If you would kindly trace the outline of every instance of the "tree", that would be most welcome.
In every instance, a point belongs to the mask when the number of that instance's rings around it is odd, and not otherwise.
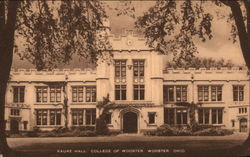
[[[167,0],[160,0],[152,7],[142,16],[137,19],[136,24],[138,28],[142,29],[148,45],[155,48],[163,53],[173,52],[175,57],[180,59],[177,61],[186,60],[191,60],[195,55],[198,51],[194,41],[197,38],[204,42],[209,39],[212,39],[212,24],[213,16],[204,9],[207,4],[211,3],[216,6],[228,8],[230,11],[229,15],[227,16],[228,20],[232,22],[231,36],[234,40],[238,37],[239,42],[242,53],[248,69],[250,69],[250,0],[221,0],[207,1],[203,0],[197,1],[185,0],[181,1]],[[250,135],[246,141],[246,144],[250,144]]]
[[[0,147],[4,154],[10,150],[6,141],[4,116],[5,110],[5,96],[7,84],[9,78],[12,62],[13,52],[15,51],[22,59],[26,59],[36,66],[37,70],[50,69],[56,67],[60,62],[65,63],[69,62],[74,54],[91,59],[94,63],[100,57],[102,57],[101,51],[105,49],[110,49],[110,45],[106,39],[103,20],[107,17],[100,1],[84,1],[78,0],[70,1],[66,0],[58,1],[48,1],[44,0],[32,1],[26,0],[18,1],[4,0],[6,1],[0,1],[0,73]]]
[[[167,62],[166,68],[197,68],[195,69],[204,68],[215,68],[230,67],[237,66],[230,61],[232,60],[224,60],[222,57],[220,60],[216,60],[212,58],[203,58],[194,56],[190,61],[181,60],[183,61],[175,61],[175,60]]]

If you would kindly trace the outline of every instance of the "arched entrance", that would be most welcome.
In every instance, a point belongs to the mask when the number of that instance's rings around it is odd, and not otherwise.
[[[247,132],[247,119],[246,118],[242,118],[241,120],[240,118],[240,123],[239,128],[240,126],[239,130],[240,128],[240,132]]]
[[[10,129],[11,133],[18,133],[19,131],[19,122],[16,120],[15,119],[11,119],[10,122]]]
[[[132,112],[127,112],[123,114],[123,132],[126,133],[137,133],[138,131],[138,115],[136,113]]]

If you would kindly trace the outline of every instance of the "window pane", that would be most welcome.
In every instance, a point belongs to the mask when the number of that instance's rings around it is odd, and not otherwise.
[[[212,124],[216,124],[217,122],[217,110],[216,109],[212,109]]]

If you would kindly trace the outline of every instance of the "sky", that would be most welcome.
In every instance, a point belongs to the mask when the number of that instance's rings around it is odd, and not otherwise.
[[[232,41],[228,40],[230,36],[230,25],[224,20],[217,18],[215,11],[225,12],[223,13],[230,11],[226,8],[215,8],[215,6],[209,6],[209,4],[206,8],[210,13],[214,15],[214,19],[212,24],[213,35],[213,39],[205,42],[204,43],[197,40],[196,44],[198,48],[199,54],[196,56],[206,57],[210,57],[216,59],[223,58],[227,60],[230,60],[237,65],[245,65],[241,50],[238,42],[234,43]],[[111,31],[112,34],[119,35],[125,31],[123,30],[132,30],[136,31],[134,25],[135,19],[128,16],[124,15],[117,16],[117,11],[113,8],[124,8],[124,2],[114,1],[104,1],[104,4],[107,15],[109,16]],[[142,16],[144,12],[145,12],[156,3],[153,1],[132,1],[132,5],[135,9],[134,13],[136,17]],[[69,65],[63,65],[58,68],[84,68],[89,67],[90,64],[84,59],[79,60],[79,57],[73,57],[73,59]],[[13,68],[34,68],[34,66],[26,61],[21,61],[18,56],[14,55]]]

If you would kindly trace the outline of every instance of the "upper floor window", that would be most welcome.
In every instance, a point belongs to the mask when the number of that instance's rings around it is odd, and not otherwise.
[[[126,100],[126,85],[115,85],[115,100]]]
[[[86,86],[86,102],[96,102],[96,87],[92,86],[88,86],[87,88]]]
[[[186,102],[187,100],[187,86],[185,85],[179,85],[175,86],[171,85],[169,86],[164,86],[163,91],[164,89],[163,95],[164,93],[164,102]]]
[[[210,86],[206,85],[198,85],[198,101],[222,101],[222,86],[220,85],[214,85]]]
[[[20,109],[11,109],[11,111],[10,115],[15,116],[19,116],[20,114]]]
[[[222,86],[211,86],[211,101],[222,101]]]
[[[244,101],[244,86],[242,85],[233,85],[233,101]]]
[[[83,86],[80,86],[76,87],[72,87],[72,101],[75,102],[83,102],[83,95],[84,87]]]
[[[145,86],[143,85],[134,85],[134,94],[133,92],[134,96],[134,100],[144,100],[145,98]]]
[[[37,87],[36,90],[36,101],[39,102],[47,102],[48,98],[48,87]]]
[[[209,101],[209,86],[198,86],[198,101]]]
[[[115,60],[115,82],[118,83],[125,83],[126,81],[126,60]]]
[[[51,86],[50,89],[50,102],[61,102],[61,87],[57,86]]]
[[[133,60],[133,71],[134,83],[144,83],[144,71],[145,69],[144,60]]]
[[[13,102],[16,103],[23,103],[24,101],[24,91],[25,87],[23,86],[16,86],[14,87],[13,88]]]

